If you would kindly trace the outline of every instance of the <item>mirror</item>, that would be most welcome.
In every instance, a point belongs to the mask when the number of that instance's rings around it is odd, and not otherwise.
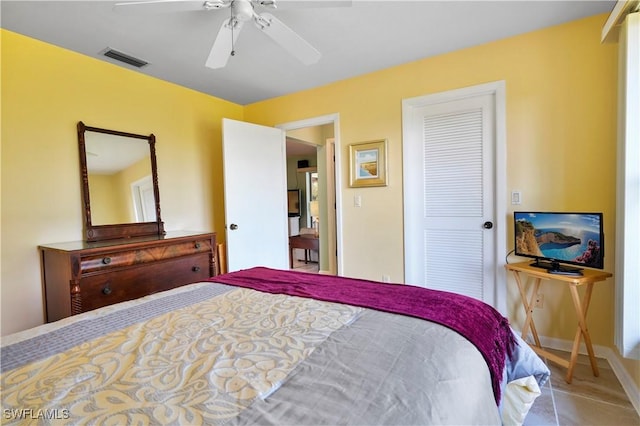
[[[155,148],[155,136],[151,134],[147,136],[87,126],[80,121],[77,126],[80,157],[82,188],[85,218],[85,237],[87,241],[97,241],[111,239],[153,235],[164,235],[164,227],[160,217],[160,209]]]

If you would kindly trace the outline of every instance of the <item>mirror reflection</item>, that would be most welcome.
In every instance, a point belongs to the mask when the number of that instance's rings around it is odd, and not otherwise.
[[[85,142],[89,195],[91,206],[91,219],[93,225],[100,225],[151,222],[156,221],[155,202],[153,186],[149,144],[147,140],[139,139],[117,135],[101,133],[87,130],[85,134]]]

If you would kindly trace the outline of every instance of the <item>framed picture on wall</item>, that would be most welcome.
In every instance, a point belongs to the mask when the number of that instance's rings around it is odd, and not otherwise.
[[[350,187],[366,187],[387,186],[387,139],[349,144],[350,172]]]

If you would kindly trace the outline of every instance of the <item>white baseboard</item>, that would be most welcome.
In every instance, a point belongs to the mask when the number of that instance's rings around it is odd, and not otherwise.
[[[620,382],[630,401],[640,416],[640,392],[638,387],[623,365],[613,349],[609,347],[597,345],[593,345],[594,353],[596,357],[607,359],[614,373]],[[571,352],[573,344],[573,341],[542,336],[539,336],[542,346],[552,349]],[[587,355],[586,346],[581,342],[579,349],[579,354]],[[531,339],[524,339],[528,341]]]
[[[620,361],[613,350],[609,348],[604,348],[609,351],[609,356],[605,357],[608,361],[626,393],[630,399],[631,402],[640,416],[640,393],[638,387],[628,373],[626,369]]]

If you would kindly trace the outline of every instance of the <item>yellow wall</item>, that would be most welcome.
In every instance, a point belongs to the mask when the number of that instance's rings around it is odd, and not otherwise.
[[[41,244],[82,239],[82,212],[76,123],[81,120],[88,125],[141,134],[155,133],[162,215],[167,230],[180,229],[217,232],[224,239],[224,220],[222,180],[221,118],[243,119],[243,107],[234,104],[10,32],[2,29],[2,218],[1,325],[2,335],[43,323],[43,312],[40,267],[37,246]]]
[[[88,182],[91,193],[90,197],[91,215],[92,225],[118,224],[119,223],[133,222],[136,219],[130,215],[126,204],[126,200],[120,189],[118,174],[90,174],[88,176]]]

